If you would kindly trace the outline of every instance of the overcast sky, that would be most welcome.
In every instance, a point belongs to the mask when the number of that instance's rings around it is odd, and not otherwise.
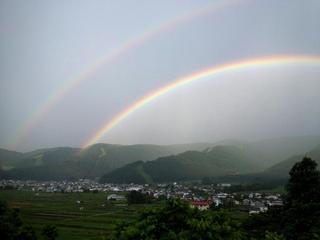
[[[211,66],[239,60],[274,55],[320,55],[320,1],[269,0],[209,1],[204,0],[184,1],[128,1],[117,0],[113,1],[48,1],[0,0],[0,143],[0,147],[25,151],[43,147],[66,146],[79,146],[116,114],[144,95],[178,78]],[[170,92],[135,112],[102,137],[99,142],[127,144],[146,143],[166,144],[192,142],[212,142],[230,138],[252,140],[285,136],[308,135],[320,135],[320,64],[303,64],[226,74],[217,78],[198,81]],[[131,39],[143,39],[143,34],[153,32],[150,36],[128,48],[110,62],[103,64],[48,108],[46,102],[49,97],[57,95],[80,74],[88,69],[99,59],[106,56],[116,49],[121,49]],[[173,24],[164,24],[179,18]],[[45,114],[37,114],[45,108]]]

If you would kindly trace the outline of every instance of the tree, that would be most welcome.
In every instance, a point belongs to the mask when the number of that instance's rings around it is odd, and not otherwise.
[[[29,226],[23,226],[23,227],[20,232],[19,234],[19,238],[17,239],[22,240],[35,240],[37,239],[35,229],[34,231],[33,227]]]
[[[265,213],[264,213],[250,217],[243,225],[249,236],[259,239],[266,234],[267,231],[277,232],[278,234],[282,234],[286,239],[295,240],[320,239],[320,173],[317,169],[317,163],[308,157],[304,157],[301,161],[295,164],[289,172],[290,177],[286,186],[287,193],[283,207],[271,208]]]
[[[45,225],[43,229],[42,228],[42,233],[41,233],[44,238],[48,240],[55,240],[57,238],[58,234],[58,232],[56,226],[52,225]]]
[[[319,203],[320,199],[320,173],[317,169],[317,163],[310,158],[304,157],[302,161],[295,164],[289,172],[290,178],[286,187],[287,191],[286,204],[287,207],[291,207],[297,203],[306,204],[315,203]]]
[[[304,157],[302,161],[295,164],[290,171],[290,178],[286,187],[287,191],[287,195],[285,200],[284,229],[284,235],[289,239],[320,239],[320,173],[317,169],[317,163],[308,157]]]
[[[251,216],[242,223],[242,225],[247,235],[248,239],[263,239],[265,235],[267,239],[272,231],[274,233],[282,234],[283,226],[283,218],[284,212],[283,207],[275,206],[277,207],[272,207],[266,212],[261,213],[259,214],[255,214]]]
[[[164,205],[143,211],[135,222],[118,224],[111,238],[125,240],[133,239],[150,240],[156,240],[161,239],[166,240],[213,239],[242,239],[243,234],[239,226],[239,222],[235,220],[225,211],[210,211],[202,212],[197,209],[192,209],[189,204],[178,199],[169,199]]]
[[[2,239],[13,240],[36,240],[37,238],[34,229],[30,226],[25,226],[20,216],[20,212],[19,209],[13,209],[9,207],[6,203],[2,202],[0,202],[0,238]]]
[[[139,204],[150,203],[152,198],[149,194],[145,194],[138,191],[130,191],[126,196],[129,205],[130,204]]]
[[[284,240],[286,239],[282,236],[284,235],[280,235],[276,233],[272,232],[266,231],[265,238],[265,240]]]

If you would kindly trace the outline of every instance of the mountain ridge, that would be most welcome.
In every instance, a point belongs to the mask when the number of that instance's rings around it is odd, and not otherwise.
[[[220,145],[225,146],[234,146],[242,151],[235,154],[246,155],[249,163],[257,165],[257,172],[261,172],[269,168],[278,163],[295,155],[301,156],[308,152],[315,146],[320,144],[320,136],[302,136],[300,137],[276,138],[252,142],[237,140],[226,140],[213,143],[194,143],[167,145],[143,144],[127,145],[99,143],[84,149],[69,147],[44,148],[24,153],[17,152],[4,149],[0,149],[0,178],[26,179],[41,180],[53,180],[87,178],[96,179],[116,169],[137,161],[152,161],[161,157],[166,157],[193,150],[207,152]],[[217,164],[224,165],[226,168],[229,163],[226,159]],[[200,171],[195,165],[194,172]],[[232,174],[237,174],[236,168]],[[140,166],[138,170],[143,174]],[[150,179],[146,174],[146,178]]]
[[[189,151],[174,155],[165,157],[161,157],[153,161],[143,162],[141,161],[133,163],[117,169],[110,173],[103,176],[102,175],[101,182],[124,183],[143,183],[162,182],[179,181],[199,179],[205,177],[224,175],[229,174],[244,173],[256,170],[257,168],[241,150],[234,146],[215,146],[209,150],[201,151]],[[152,181],[146,181],[146,177]]]
[[[87,178],[96,178],[105,173],[129,163],[141,160],[145,161],[155,159],[161,156],[176,154],[191,149],[203,149],[212,145],[209,143],[196,143],[192,144],[169,145],[165,146],[148,144],[128,145],[102,144],[95,144],[81,151],[81,148],[64,147],[46,148],[24,153],[18,153],[20,157],[14,160],[6,158],[5,154],[0,155],[5,157],[0,162],[6,164],[1,164],[1,178],[14,178],[42,180],[49,179],[64,179]],[[6,152],[6,149],[1,152]]]

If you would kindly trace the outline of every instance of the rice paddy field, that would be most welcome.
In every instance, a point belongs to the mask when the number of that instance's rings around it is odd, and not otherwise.
[[[57,226],[58,232],[58,240],[98,239],[104,239],[112,230],[116,221],[134,219],[139,211],[149,206],[145,205],[132,205],[128,206],[125,202],[111,201],[106,201],[107,193],[50,193],[25,191],[7,190],[2,190],[0,193],[0,200],[7,202],[10,207],[16,208],[20,209],[21,216],[24,222],[33,226],[39,236],[44,225],[48,224]]]

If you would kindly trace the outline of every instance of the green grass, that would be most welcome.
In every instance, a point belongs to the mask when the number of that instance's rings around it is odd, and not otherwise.
[[[110,233],[114,227],[115,221],[122,220],[128,220],[133,219],[137,216],[138,210],[146,207],[146,205],[133,205],[127,206],[118,202],[106,203],[106,193],[37,193],[33,192],[8,190],[9,191],[0,191],[0,200],[7,202],[10,207],[19,208],[24,222],[33,226],[39,236],[43,225],[48,224],[57,225],[59,235],[57,240],[70,239],[102,239]],[[76,203],[77,199],[81,201],[81,205]]]

